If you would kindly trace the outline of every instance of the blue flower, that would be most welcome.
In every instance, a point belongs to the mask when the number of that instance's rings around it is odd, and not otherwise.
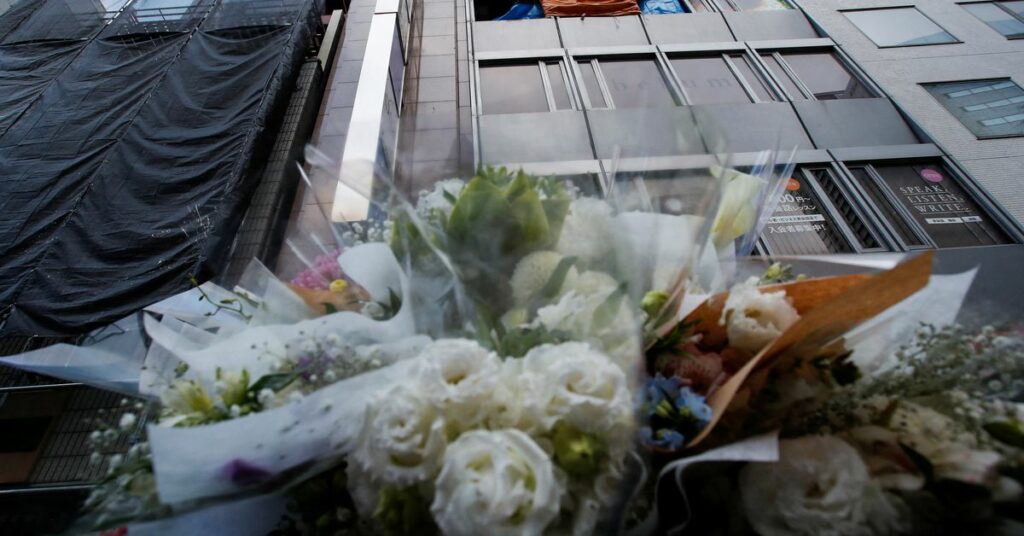
[[[705,398],[695,393],[688,387],[683,387],[680,391],[678,396],[675,400],[676,407],[680,409],[687,408],[700,423],[702,427],[710,421],[713,413],[712,409],[705,402]]]
[[[682,385],[682,380],[674,376],[666,378],[659,373],[653,378],[648,379],[645,387],[646,407],[649,415],[653,415],[656,409],[663,401],[667,400],[671,402],[680,396],[680,389]]]
[[[695,437],[710,421],[714,413],[706,403],[704,397],[696,393],[679,378],[674,376],[668,378],[658,375],[647,380],[643,394],[643,408],[648,418],[648,425],[640,429],[641,442],[653,447],[674,450],[682,449],[687,439]]]
[[[640,429],[641,439],[643,443],[652,447],[673,450],[678,450],[682,448],[685,443],[685,437],[680,433],[674,430],[666,429],[660,429],[655,432],[649,427],[644,427]]]

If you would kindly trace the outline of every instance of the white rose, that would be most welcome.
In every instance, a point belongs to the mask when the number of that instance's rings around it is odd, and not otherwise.
[[[879,483],[871,478],[867,468],[855,449],[845,442],[832,436],[809,436],[780,442],[780,460],[775,463],[751,463],[741,471],[739,481],[743,507],[753,528],[762,536],[785,535],[864,535],[896,533],[906,529],[903,503],[883,491]]]
[[[612,207],[607,203],[601,200],[592,198],[581,198],[575,200],[570,204],[569,211],[564,221],[556,250],[564,256],[574,256],[588,264],[600,262],[610,253],[612,245]]]
[[[516,305],[524,306],[545,287],[563,258],[561,254],[551,251],[538,251],[525,256],[517,263],[510,280],[513,298]],[[575,267],[570,267],[567,272],[561,288],[571,288],[579,274]]]
[[[503,535],[539,535],[558,516],[563,489],[555,476],[555,469],[548,455],[526,434],[518,430],[475,431],[464,434],[449,446],[444,458],[444,464],[435,484],[435,494],[430,510],[442,533],[452,536]]]
[[[537,395],[544,425],[549,429],[561,420],[581,431],[598,435],[606,440],[627,436],[632,416],[629,383],[623,370],[603,354],[580,342],[569,342],[556,345],[543,345],[533,349],[523,358],[523,373],[540,382],[541,390]]]
[[[373,475],[383,483],[403,486],[422,481],[432,476],[439,465],[446,446],[445,421],[436,408],[415,392],[406,387],[396,387],[376,397],[367,407],[363,424],[350,459],[358,465],[361,471]]]
[[[449,423],[465,429],[478,423],[485,415],[491,396],[499,382],[502,361],[494,353],[487,350],[474,341],[463,339],[443,339],[429,344],[423,349],[414,374],[422,395],[443,412]]]
[[[756,278],[751,278],[747,282],[734,286],[730,292],[725,304],[722,315],[722,321],[726,326],[730,346],[756,353],[772,342],[799,319],[799,315],[786,296],[785,291],[762,292],[756,287]]]

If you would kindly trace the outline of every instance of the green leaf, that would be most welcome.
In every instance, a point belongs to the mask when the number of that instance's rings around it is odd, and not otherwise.
[[[983,425],[983,428],[995,439],[1005,444],[1018,448],[1024,448],[1024,433],[1019,422],[1003,421],[999,422],[990,422]]]
[[[536,193],[536,191],[532,188],[529,176],[520,170],[514,179],[509,183],[504,192],[505,198],[511,202],[518,198],[531,192]]]
[[[257,395],[264,389],[269,389],[276,392],[286,387],[299,377],[300,372],[287,372],[283,373],[278,373],[268,374],[261,377],[253,384],[249,387],[248,391]]]
[[[557,344],[571,340],[569,334],[559,330],[549,331],[544,325],[536,328],[515,328],[507,331],[501,339],[501,356],[517,358],[525,356],[531,349],[544,344]]]
[[[466,186],[452,210],[447,227],[448,234],[457,240],[465,240],[482,229],[486,230],[493,221],[508,221],[510,207],[500,188],[482,177],[477,176]]]
[[[510,215],[515,225],[512,232],[503,237],[502,247],[503,251],[519,255],[523,255],[541,248],[548,242],[550,229],[548,223],[547,216],[540,201],[539,194],[534,190],[528,190],[509,200]]]
[[[538,296],[539,300],[547,301],[556,297],[561,289],[570,270],[577,261],[577,257],[569,256],[561,259],[546,283],[539,291]]]
[[[327,314],[331,314],[339,312],[337,308],[334,304],[325,302],[321,304],[324,306],[324,307]]]
[[[457,203],[457,199],[452,193],[447,190],[442,189],[442,193],[444,197],[447,201],[453,205]]]
[[[611,324],[617,315],[621,306],[622,302],[626,295],[627,285],[623,282],[616,290],[609,294],[603,303],[596,308],[593,314],[593,322],[595,330],[599,330]]]
[[[544,247],[553,247],[558,242],[563,224],[569,210],[570,200],[564,190],[559,185],[560,195],[542,200],[541,204],[546,216],[549,229],[548,240]]]

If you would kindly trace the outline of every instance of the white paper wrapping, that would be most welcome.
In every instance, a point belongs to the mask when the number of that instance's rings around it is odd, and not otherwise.
[[[892,353],[903,345],[912,342],[915,333],[922,323],[943,327],[954,323],[977,273],[976,268],[963,273],[952,275],[932,275],[927,285],[916,293],[853,330],[845,337],[847,346],[854,351],[850,360],[863,371],[870,373],[882,372],[894,364],[891,360]]]
[[[148,427],[149,442],[152,450],[158,494],[163,503],[174,504],[239,492],[263,477],[268,478],[310,461],[346,453],[359,430],[366,405],[377,391],[388,388],[405,378],[414,360],[403,360],[395,364],[338,382],[306,397],[300,401],[283,407],[211,425],[188,428],[166,428],[154,425]],[[418,338],[422,344],[427,338]]]
[[[402,307],[391,319],[378,321],[356,313],[344,311],[292,324],[255,326],[227,337],[218,336],[212,341],[207,337],[177,324],[174,319],[158,321],[152,318],[146,319],[146,329],[154,343],[187,364],[191,373],[205,381],[212,382],[217,369],[232,370],[248,369],[251,377],[259,377],[272,371],[272,365],[287,353],[286,345],[300,337],[323,336],[330,334],[349,335],[362,343],[400,340],[416,333],[410,289],[406,277],[389,247],[381,243],[370,243],[349,249],[339,257],[339,263],[346,274],[367,290],[375,301],[386,301],[392,289],[402,296]]]

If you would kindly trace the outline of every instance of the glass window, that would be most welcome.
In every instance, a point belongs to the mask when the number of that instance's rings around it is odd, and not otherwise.
[[[661,71],[653,59],[630,59],[626,60],[599,60],[599,67],[615,108],[629,108],[675,106],[675,101],[671,94]]]
[[[769,70],[783,87],[792,100],[804,100],[806,97],[796,84],[792,78],[784,68],[774,54],[763,54],[762,56]]]
[[[933,83],[923,85],[942,105],[979,138],[1010,137],[1024,135],[1024,90],[1011,80],[1003,79],[977,81]]]
[[[792,5],[787,0],[718,0],[722,10],[745,11],[777,10],[788,9],[792,9]]]
[[[596,72],[592,61],[579,62],[579,66],[582,80],[589,98],[591,108],[606,108],[607,104],[604,98],[603,93],[597,79]]]
[[[731,56],[732,65],[735,66],[740,73],[757,96],[760,101],[768,102],[774,100],[765,83],[761,76],[755,73],[748,57],[741,54]]]
[[[572,108],[562,71],[563,67],[561,62],[539,62],[519,65],[481,65],[480,70],[480,91],[483,114],[495,114],[545,112]]]
[[[569,96],[565,80],[564,71],[561,62],[550,62],[545,64],[550,87],[553,97],[555,108],[559,110],[571,109],[572,107],[570,103]]]
[[[762,238],[770,254],[792,254],[797,255],[810,254],[851,253],[855,251],[839,229],[831,212],[821,200],[811,184],[812,176],[797,173],[788,180],[773,214],[768,220],[762,233]]]
[[[690,9],[694,12],[712,12],[716,10],[712,6],[711,0],[689,0]]]
[[[531,65],[519,65],[481,66],[480,71],[482,114],[492,114],[535,112],[545,112],[549,109],[541,74],[536,64]]]
[[[905,8],[861,10],[844,12],[845,16],[876,44],[881,47],[892,47],[954,43],[959,41],[914,7]]]
[[[830,201],[838,216],[846,225],[863,250],[875,250],[886,249],[873,226],[866,221],[862,212],[849,198],[844,188],[840,185],[840,181],[829,168],[806,169],[805,174],[809,173],[820,187],[825,197]]]
[[[750,98],[740,82],[731,70],[725,59],[721,57],[687,57],[685,58],[674,58],[670,60],[680,82],[688,104],[710,104],[723,103],[750,102]]]
[[[1018,39],[1024,36],[1024,1],[1017,1],[1013,2],[983,2],[975,4],[963,4],[965,9],[998,32],[1010,39]]]
[[[621,210],[647,210],[651,208],[660,213],[674,215],[699,214],[704,212],[714,196],[717,180],[706,169],[686,169],[643,171],[619,171],[612,185],[614,195]]]
[[[779,55],[811,95],[818,100],[824,100],[875,97],[864,84],[846,68],[832,52],[781,52]],[[795,100],[800,94],[789,80],[780,63],[774,58],[767,62],[769,67],[790,93]]]
[[[890,164],[870,166],[881,180],[887,190],[927,234],[937,247],[959,247],[1004,244],[1009,242],[1006,236],[1000,229],[957,182],[950,172],[938,164]],[[884,213],[888,214],[897,231],[910,246],[921,244],[886,199],[875,190],[866,167],[850,169],[865,184],[875,201]]]
[[[929,245],[913,228],[904,218],[899,211],[889,202],[881,188],[874,180],[866,167],[851,167],[850,172],[867,193],[871,202],[882,215],[885,220],[889,223],[901,240],[907,247],[916,248],[928,247]]]

